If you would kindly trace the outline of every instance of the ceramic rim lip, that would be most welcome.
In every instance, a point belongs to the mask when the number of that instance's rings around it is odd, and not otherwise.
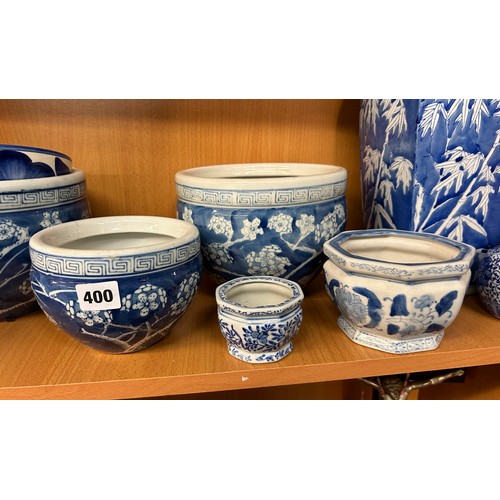
[[[312,187],[324,184],[346,181],[348,171],[343,167],[334,165],[307,163],[270,163],[255,163],[225,164],[190,168],[175,173],[175,180],[176,184],[199,189],[215,189],[227,191],[255,191],[261,189],[286,189],[300,187]]]
[[[285,313],[300,305],[304,298],[303,292],[300,286],[296,282],[282,278],[270,276],[248,276],[235,278],[218,286],[215,292],[217,305],[225,311],[234,313],[239,315],[250,316],[255,314],[260,315],[272,315]],[[281,302],[272,305],[252,306],[247,306],[231,300],[227,296],[228,291],[237,286],[254,283],[265,284],[267,283],[281,285],[291,290],[292,296]]]
[[[441,235],[430,233],[388,229],[370,229],[366,230],[351,230],[340,233],[324,243],[323,248],[325,255],[337,265],[346,271],[351,271],[355,268],[359,269],[360,264],[366,263],[387,268],[391,266],[396,267],[407,274],[401,278],[406,280],[413,279],[417,276],[421,279],[430,278],[438,278],[437,269],[442,269],[443,273],[448,277],[464,274],[468,271],[476,250],[469,244],[453,240]],[[458,250],[457,255],[450,259],[411,263],[401,263],[397,261],[390,261],[358,256],[347,251],[340,245],[347,240],[355,237],[371,239],[384,236],[393,236],[436,241]],[[455,266],[453,270],[446,271],[446,267],[451,265]],[[431,266],[435,271],[430,270]]]
[[[51,156],[55,156],[64,158],[72,162],[72,158],[66,154],[58,151],[49,149],[31,146],[20,145],[10,144],[0,144],[0,151],[6,150],[11,151],[30,152],[44,154]]]
[[[66,174],[58,176],[9,180],[4,180],[0,181],[0,193],[16,193],[30,191],[35,191],[58,188],[80,183],[86,180],[85,174],[82,169],[72,168],[72,171]]]
[[[199,240],[199,230],[192,224],[178,219],[158,216],[147,216],[125,215],[90,218],[70,221],[46,228],[36,233],[30,238],[29,245],[30,249],[40,254],[57,257],[80,258],[78,259],[115,258],[151,254],[181,247]],[[84,249],[62,248],[60,245],[90,236],[95,236],[112,232],[112,228],[117,232],[147,232],[173,237],[170,241],[141,246],[113,249]],[[138,228],[134,231],[127,224],[132,224]],[[107,230],[107,232],[97,231],[99,227]]]

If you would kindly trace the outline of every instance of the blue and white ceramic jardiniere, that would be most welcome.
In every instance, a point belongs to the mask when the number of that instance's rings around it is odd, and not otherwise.
[[[65,154],[55,151],[35,147],[0,144],[0,181],[7,180],[12,180],[59,176],[67,174],[73,171],[72,162],[71,158]]]
[[[365,228],[393,228],[438,234],[470,244],[478,250],[492,248],[500,243],[500,225],[495,218],[500,206],[500,99],[374,99],[362,101],[360,117],[361,171]],[[478,266],[478,255],[473,265],[473,275]]]
[[[276,277],[264,276],[234,278],[216,288],[216,300],[218,308],[218,316],[220,329],[227,342],[228,352],[233,356],[243,361],[251,363],[265,363],[276,362],[288,355],[293,349],[292,340],[299,330],[303,316],[301,305],[304,297],[300,286],[295,282]]]
[[[477,289],[480,299],[487,310],[496,317],[500,319],[500,246],[488,250],[482,259],[477,274]]]
[[[116,216],[82,220],[51,227],[33,236],[30,241],[30,251],[32,262],[31,278],[34,291],[39,304],[50,320],[71,336],[89,347],[110,353],[130,353],[147,348],[165,337],[172,326],[185,312],[195,296],[200,282],[202,266],[199,233],[195,225],[175,219],[149,216]]]
[[[38,308],[31,288],[29,279],[30,263],[28,243],[31,236],[48,227],[70,221],[86,218],[90,216],[90,210],[86,194],[86,180],[83,171],[76,169],[65,175],[30,179],[8,180],[0,181],[0,321],[12,320]]]
[[[342,167],[312,164],[264,163],[227,165],[193,168],[176,173],[176,184],[178,200],[177,216],[196,225],[200,231],[202,247],[206,270],[216,283],[222,283],[236,277],[267,275],[293,280],[303,286],[310,282],[321,270],[324,259],[322,252],[322,244],[345,227],[346,217],[345,191],[346,183],[346,170]]]
[[[470,267],[475,251],[472,246],[437,235],[398,230],[371,230],[345,231],[325,243],[324,250],[329,259],[324,265],[326,290],[340,311],[338,324],[351,340],[365,346],[396,354],[430,350],[437,348],[444,334],[444,330],[455,318],[461,307],[471,274]]]

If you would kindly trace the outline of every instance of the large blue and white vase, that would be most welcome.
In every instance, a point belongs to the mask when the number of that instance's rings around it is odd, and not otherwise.
[[[500,99],[371,99],[362,101],[360,115],[361,180],[363,199],[364,228],[389,228],[434,233],[472,245],[478,250],[473,268],[473,278],[483,251],[500,244],[500,225],[495,219],[500,206]]]
[[[30,282],[30,269],[29,240],[33,235],[46,228],[67,222],[90,217],[90,208],[86,193],[86,178],[83,170],[73,169],[73,171],[64,175],[4,180],[0,180],[0,321],[11,321],[38,308]]]
[[[273,276],[291,280],[304,287],[318,274],[325,259],[322,248],[324,242],[345,228],[346,220],[346,208],[345,195],[347,172],[345,168],[331,165],[279,163],[220,165],[187,169],[176,173],[177,205],[177,217],[196,225],[200,232],[205,271],[215,283],[220,284],[237,277],[252,276]]]

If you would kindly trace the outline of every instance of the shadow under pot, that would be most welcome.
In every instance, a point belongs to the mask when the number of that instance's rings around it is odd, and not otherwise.
[[[338,323],[345,334],[356,343],[379,350],[397,354],[431,350],[438,347],[443,337],[445,328],[451,324],[460,310],[471,275],[470,267],[475,253],[473,246],[436,235],[399,230],[381,230],[346,231],[325,243],[324,251],[329,260],[324,264],[325,283],[327,292],[340,311]]]
[[[89,347],[110,353],[122,354],[135,352],[151,346],[166,336],[172,326],[185,312],[193,300],[201,280],[202,262],[198,229],[191,224],[176,219],[148,216],[117,216],[96,218],[62,224],[37,233],[30,241],[32,287],[39,305],[51,321],[72,337]]]

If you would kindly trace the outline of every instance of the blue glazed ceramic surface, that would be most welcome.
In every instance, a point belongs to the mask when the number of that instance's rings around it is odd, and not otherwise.
[[[460,309],[471,276],[470,267],[475,250],[471,246],[436,235],[397,230],[367,230],[363,231],[348,231],[338,235],[324,245],[329,259],[324,265],[326,291],[341,313],[338,322],[340,327],[353,341],[372,348],[398,354],[433,349],[437,348],[444,334],[444,328],[454,320]]]
[[[346,221],[345,186],[345,170],[340,167],[328,167],[333,170],[324,175],[326,179],[313,177],[304,182],[297,173],[292,182],[305,184],[296,186],[285,177],[269,178],[252,178],[232,179],[234,186],[226,179],[220,181],[219,187],[196,185],[193,179],[181,172],[176,178],[178,199],[177,217],[196,225],[200,231],[205,269],[216,283],[222,283],[236,277],[268,275],[292,280],[305,287],[320,271],[324,258],[321,247],[325,241],[344,229]],[[307,167],[293,166],[296,171],[307,177]],[[194,185],[187,185],[191,180]]]
[[[67,174],[73,171],[71,158],[65,154],[45,149],[24,146],[8,145],[0,144],[0,181],[5,180],[27,179],[32,178],[49,177],[63,175]]]
[[[278,361],[292,352],[293,348],[292,340],[297,334],[302,322],[303,316],[301,304],[304,297],[300,286],[294,282],[275,277],[265,276],[235,278],[216,288],[216,299],[218,306],[218,314],[219,326],[223,335],[227,342],[228,352],[233,356],[243,361],[251,363],[268,363]],[[237,289],[238,298],[234,299],[229,295]],[[276,287],[284,289],[278,291]]]
[[[57,181],[46,179],[37,179],[33,182],[29,180],[23,181],[8,181],[0,182],[0,321],[11,320],[38,308],[30,284],[29,273],[31,264],[28,245],[30,237],[45,228],[65,222],[90,217],[90,209],[86,195],[86,184],[83,172],[76,171]],[[38,187],[39,180],[44,187]]]
[[[376,99],[362,101],[360,117],[361,171],[364,206],[364,223],[366,228],[393,228],[438,234],[470,244],[479,250],[494,247],[500,243],[500,226],[494,218],[500,207],[500,99]]]
[[[291,279],[301,284],[309,282],[317,273],[324,261],[322,253],[318,250],[325,241],[345,227],[345,208],[343,199],[334,203],[330,202],[315,205],[289,208],[273,208],[241,209],[202,207],[178,201],[178,210],[182,219],[195,222],[200,231],[207,272],[214,276],[216,281],[223,282],[238,276],[268,275]]]
[[[500,318],[500,246],[488,250],[486,254],[483,258],[479,266],[477,284],[478,293],[483,304],[488,311],[497,318]]]
[[[189,235],[177,243],[173,241],[165,243],[164,248],[148,251],[148,247],[108,251],[91,250],[65,256],[63,250],[58,250],[56,255],[41,249],[38,239],[32,239],[30,243],[32,266],[31,274],[32,286],[39,304],[49,319],[71,336],[91,348],[114,354],[132,353],[149,347],[165,337],[173,325],[185,312],[194,298],[201,281],[202,262],[198,230],[193,226]],[[83,310],[76,289],[77,285],[87,285],[106,283],[116,280],[119,291],[119,306],[114,308],[107,308],[105,304],[98,310]],[[89,223],[96,220],[113,219],[120,225],[119,218],[88,219]],[[146,228],[152,219],[167,219],[144,217]]]

